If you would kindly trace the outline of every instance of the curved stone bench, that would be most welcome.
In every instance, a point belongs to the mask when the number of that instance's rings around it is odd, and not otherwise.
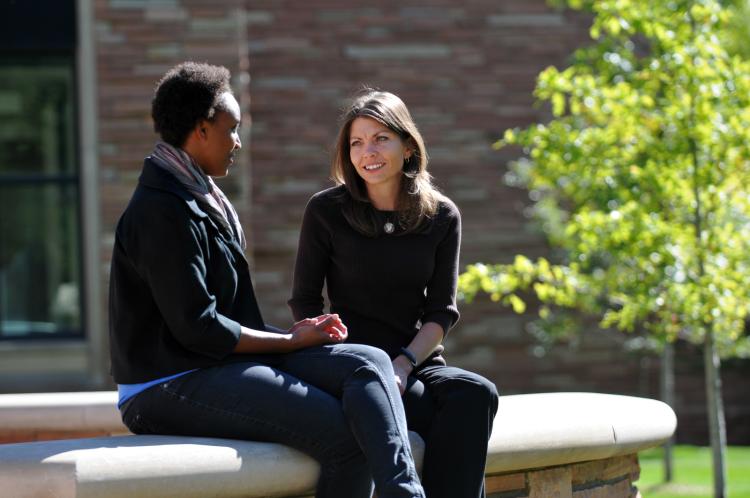
[[[118,397],[116,390],[102,392],[73,392],[51,393],[9,394],[0,395],[0,443],[70,438],[119,434],[129,434],[128,429],[123,425],[116,405]]]
[[[319,473],[318,464],[306,455],[277,444],[221,439],[128,435],[121,436],[21,443],[0,445],[0,491],[15,497],[207,497],[289,497],[310,494]],[[637,496],[632,484],[637,478],[637,451],[661,444],[671,436],[676,426],[676,416],[666,404],[650,399],[589,393],[556,393],[502,396],[489,449],[486,471],[488,497],[500,492],[520,497],[577,496]],[[25,430],[36,424],[54,432],[56,418],[60,427],[71,428],[75,419],[91,431],[96,425],[107,432],[123,429],[114,405],[114,393],[75,393],[102,400],[102,404],[64,403],[65,394],[54,395],[42,403],[42,395],[0,395],[0,427],[8,431],[7,421]],[[423,442],[413,433],[412,444],[416,459],[421,463]],[[8,396],[22,396],[14,399],[16,408],[9,407]],[[61,406],[56,408],[51,400],[55,395]],[[23,396],[30,397],[22,410]],[[103,401],[108,396],[113,397],[110,405]]]

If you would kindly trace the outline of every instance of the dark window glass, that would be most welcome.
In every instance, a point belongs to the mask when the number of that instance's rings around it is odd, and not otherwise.
[[[79,202],[76,152],[75,75],[72,57],[36,58],[0,63],[0,339],[72,337],[82,335]]]
[[[0,0],[0,52],[7,52],[14,54],[20,51],[32,51],[37,53],[72,53],[75,48],[76,19],[75,14],[75,0]]]

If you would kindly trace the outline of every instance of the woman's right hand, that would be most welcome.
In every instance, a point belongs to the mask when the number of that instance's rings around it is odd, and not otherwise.
[[[346,327],[337,314],[326,314],[313,318],[307,318],[295,323],[288,331],[292,338],[294,349],[299,349],[326,344],[344,342],[348,336],[348,332]]]

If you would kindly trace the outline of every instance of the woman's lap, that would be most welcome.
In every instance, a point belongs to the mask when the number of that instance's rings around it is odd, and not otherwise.
[[[359,451],[342,408],[340,397],[342,379],[353,369],[373,361],[368,348],[338,345],[307,349],[286,355],[249,355],[245,361],[203,369],[155,386],[139,394],[125,408],[123,418],[134,432],[229,438],[279,442],[302,450],[318,458],[346,458],[349,452]],[[375,352],[375,364],[380,359]]]
[[[465,402],[467,398],[474,403],[485,405],[495,413],[497,405],[497,391],[494,384],[479,374],[456,367],[441,365],[421,366],[414,372],[409,377],[403,399],[410,429],[416,431],[424,437],[429,433],[429,425],[437,410],[454,401]]]

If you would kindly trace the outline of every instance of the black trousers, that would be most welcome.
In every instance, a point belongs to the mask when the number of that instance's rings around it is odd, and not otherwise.
[[[485,498],[484,475],[488,442],[491,434],[493,421],[498,408],[498,393],[494,384],[480,375],[455,367],[433,364],[421,365],[410,375],[403,398],[408,427],[418,433],[426,443],[422,475],[422,482],[427,498]]]

